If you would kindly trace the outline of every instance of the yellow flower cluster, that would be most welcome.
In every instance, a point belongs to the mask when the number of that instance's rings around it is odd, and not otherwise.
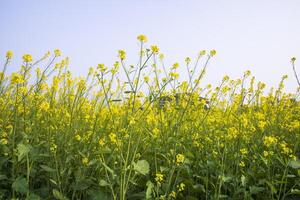
[[[266,147],[270,147],[276,145],[278,141],[278,139],[274,136],[265,136],[263,140],[263,142]]]
[[[212,57],[216,55],[216,50],[211,50],[210,53],[211,58]]]
[[[115,133],[110,133],[109,136],[110,142],[114,144],[117,144],[118,143],[117,136]]]
[[[152,131],[154,139],[155,138],[159,137],[160,131],[158,128],[154,128]]]
[[[183,154],[177,154],[176,157],[176,164],[178,165],[184,163],[185,158]]]
[[[55,49],[54,52],[55,56],[57,57],[61,56],[61,51],[59,49]]]
[[[177,185],[178,191],[180,192],[184,191],[185,187],[185,184],[183,183],[179,183],[181,184]]]
[[[53,153],[56,153],[57,149],[57,145],[53,143],[52,143],[50,147],[50,151]]]
[[[248,150],[244,148],[243,148],[239,150],[241,151],[240,152],[243,156],[248,154]]]
[[[11,78],[11,83],[14,84],[21,84],[25,82],[25,81],[22,75],[21,75],[17,73],[12,73]]]
[[[78,134],[75,135],[75,140],[80,141],[81,141],[81,136]]]
[[[99,139],[98,143],[102,148],[105,144],[105,142],[104,138],[100,138],[102,139]]]
[[[141,42],[147,42],[148,40],[146,36],[142,34],[138,36],[137,39]]]
[[[239,166],[241,167],[245,167],[245,162],[244,161],[240,161]]]
[[[31,55],[29,54],[24,54],[23,57],[23,61],[29,63],[27,62],[32,62],[33,59]]]
[[[177,69],[179,67],[179,63],[177,62],[172,65],[172,69]]]
[[[0,143],[4,145],[8,144],[8,140],[6,138],[2,138],[0,141]]]
[[[169,76],[174,79],[178,79],[179,78],[179,74],[175,72],[171,72],[170,71]]]
[[[105,72],[107,69],[107,68],[104,64],[98,64],[97,66],[97,70],[98,68],[101,72]]]
[[[205,50],[201,50],[199,53],[199,56],[203,56],[207,53],[206,52]]]
[[[265,157],[269,157],[274,155],[274,152],[272,151],[263,151],[263,156]]]
[[[126,52],[123,50],[119,50],[118,53],[119,53],[119,57],[121,60],[125,60],[126,58]]]
[[[169,193],[169,198],[174,199],[176,198],[176,192],[175,191],[171,191],[170,195]]]
[[[153,53],[154,54],[158,54],[159,52],[159,47],[157,45],[153,45],[152,44],[151,49]]]
[[[190,57],[186,57],[185,60],[185,61],[188,65],[191,61],[191,58]]]
[[[83,157],[85,158],[82,158],[82,164],[86,166],[89,164],[89,159],[87,157]]]
[[[6,56],[6,57],[8,60],[12,58],[13,56],[13,52],[11,51],[7,51]]]
[[[164,179],[164,175],[163,174],[158,172],[157,174],[156,172],[155,180],[158,185],[162,185],[160,184],[162,183]]]
[[[44,111],[48,111],[50,107],[50,104],[47,102],[42,102],[40,105],[40,110],[46,112]]]
[[[150,79],[149,76],[145,76],[144,79],[145,82],[148,83]]]
[[[284,141],[280,143],[281,152],[286,155],[291,155],[293,151],[289,148],[287,143]]]

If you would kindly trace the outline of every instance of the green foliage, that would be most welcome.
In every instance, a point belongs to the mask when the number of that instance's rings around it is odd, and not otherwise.
[[[144,175],[148,174],[150,170],[150,166],[148,162],[145,160],[138,160],[135,164],[135,162],[133,163],[134,169],[137,172],[143,175]]]
[[[19,177],[13,182],[12,187],[12,189],[17,192],[22,194],[26,194],[28,191],[28,184],[26,180],[27,179],[23,177]]]

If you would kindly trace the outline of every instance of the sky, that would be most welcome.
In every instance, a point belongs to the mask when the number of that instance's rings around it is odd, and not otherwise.
[[[149,45],[157,44],[166,56],[166,63],[171,64],[175,62],[184,63],[185,57],[195,58],[200,50],[217,49],[217,54],[211,62],[205,78],[205,82],[217,85],[225,74],[233,78],[240,78],[245,70],[250,70],[257,80],[263,81],[269,86],[277,86],[282,76],[286,74],[290,77],[285,83],[287,92],[294,92],[297,86],[289,59],[294,56],[300,58],[300,0],[294,0],[171,0],[48,0],[0,0],[0,63],[4,63],[6,50],[12,50],[16,58],[12,63],[12,68],[16,68],[21,62],[21,58],[24,53],[31,53],[36,60],[47,52],[57,48],[61,50],[63,55],[70,57],[70,70],[77,75],[86,75],[89,67],[101,63],[112,65],[117,58],[117,50],[124,49],[133,65],[138,58],[139,44],[135,37],[140,34],[145,34],[148,38]],[[300,61],[296,66],[300,74]]]

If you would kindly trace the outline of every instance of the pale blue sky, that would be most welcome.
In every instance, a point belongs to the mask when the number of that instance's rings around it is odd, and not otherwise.
[[[41,56],[49,50],[57,48],[61,49],[64,56],[69,56],[71,61],[70,69],[77,75],[86,73],[89,66],[94,66],[98,63],[112,64],[116,58],[118,49],[125,49],[131,58],[137,59],[138,43],[135,36],[142,33],[148,36],[149,44],[158,44],[161,50],[166,56],[167,63],[178,61],[182,64],[185,56],[195,57],[201,49],[216,49],[218,53],[209,67],[205,82],[218,83],[226,73],[233,78],[241,76],[245,70],[249,69],[260,80],[271,86],[277,86],[283,73],[289,75],[286,85],[288,91],[293,91],[297,88],[290,63],[290,56],[296,56],[300,59],[300,0],[294,0],[180,0],[144,0],[109,0],[105,1],[79,0],[51,0],[46,1],[36,0],[0,0],[0,54],[3,61],[7,50],[13,50],[16,57],[20,58],[23,53],[30,53],[36,58]],[[300,72],[300,61],[297,67]],[[17,61],[12,64],[17,65]]]

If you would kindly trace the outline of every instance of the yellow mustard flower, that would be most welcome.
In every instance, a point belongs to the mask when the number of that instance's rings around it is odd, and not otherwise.
[[[99,139],[98,143],[102,148],[105,144],[105,141],[102,137],[101,139]]]
[[[164,175],[163,174],[158,172],[157,174],[156,172],[155,180],[158,185],[159,185],[163,182],[164,178]]]
[[[6,138],[2,138],[0,141],[0,143],[4,145],[8,144],[8,140]]]
[[[263,151],[263,155],[264,157],[268,157],[269,156],[269,152],[267,151]]]
[[[149,76],[145,76],[144,79],[145,82],[148,83],[150,79]]]
[[[212,50],[210,51],[210,55],[211,57],[215,56],[217,52],[215,51],[217,50]]]
[[[175,63],[172,65],[172,69],[177,69],[179,67],[179,63],[175,62],[177,63]]]
[[[153,53],[153,54],[157,54],[159,51],[159,47],[157,45],[153,45],[150,47]]]
[[[119,53],[119,57],[121,60],[125,60],[126,58],[126,52],[123,50],[119,50],[118,53]]]
[[[191,58],[190,57],[186,57],[185,60],[185,61],[188,65],[191,61]]]
[[[55,57],[57,57],[61,56],[61,51],[59,49],[55,49],[54,51]]]
[[[117,144],[117,135],[115,133],[111,133],[109,134],[109,138],[111,142],[111,143],[116,144]]]
[[[105,72],[107,69],[107,68],[104,64],[98,64],[97,66],[97,70],[98,68],[101,72]]]
[[[42,102],[40,105],[40,110],[43,111],[48,111],[50,107],[50,104],[47,102]]]
[[[175,200],[176,196],[176,192],[174,191],[172,191],[169,195],[170,198],[174,198]]]
[[[78,133],[77,135],[76,133],[75,138],[77,141],[81,141],[81,137]]]
[[[21,84],[25,82],[25,81],[22,75],[21,75],[17,73],[12,73],[11,78],[11,83],[14,84]]]
[[[265,136],[263,140],[264,145],[268,147],[273,146],[276,144],[277,144],[278,139],[274,136]]]
[[[239,166],[241,167],[245,167],[245,165],[244,161],[240,161]]]
[[[263,151],[263,156],[266,157],[273,156],[274,154],[274,152],[272,151]]]
[[[51,143],[50,150],[52,153],[56,153],[57,149],[57,145],[53,143],[52,145]]]
[[[82,158],[82,164],[87,166],[89,162],[89,159],[87,157],[83,157],[85,158]]]
[[[5,132],[4,132],[0,135],[4,138],[5,138],[9,135]]]
[[[159,59],[162,60],[163,60],[165,56],[163,55],[165,54],[161,53],[159,55]]]
[[[157,128],[154,128],[152,131],[154,139],[155,138],[157,138],[159,136],[160,132],[161,131]]]
[[[183,183],[179,183],[181,184],[177,185],[178,191],[181,192],[185,189],[185,184]]]
[[[240,153],[243,155],[247,155],[248,154],[248,150],[244,148],[242,148],[241,150],[240,148]]]
[[[293,151],[291,151],[293,150],[289,148],[287,143],[284,141],[282,142],[281,142],[280,146],[282,154],[288,155],[292,154]]]
[[[31,55],[29,54],[24,54],[23,57],[23,61],[26,62],[31,62],[33,59]]]
[[[224,81],[228,81],[229,80],[229,76],[227,75],[225,75],[222,80]]]
[[[296,57],[292,57],[291,60],[292,64],[293,63],[296,61]]]
[[[11,59],[13,56],[13,52],[10,50],[6,52],[6,57],[7,59]]]
[[[162,82],[164,82],[164,83],[168,81],[168,80],[165,76],[163,79],[162,77]]]
[[[183,163],[185,159],[185,158],[183,154],[177,154],[176,157],[176,164],[178,165]]]
[[[199,53],[199,56],[203,56],[207,53],[206,52],[205,50],[201,50]]]
[[[142,34],[138,36],[137,39],[141,42],[147,42],[148,40],[146,36]]]
[[[171,72],[170,71],[169,76],[174,79],[178,79],[179,78],[179,74],[175,72]]]

